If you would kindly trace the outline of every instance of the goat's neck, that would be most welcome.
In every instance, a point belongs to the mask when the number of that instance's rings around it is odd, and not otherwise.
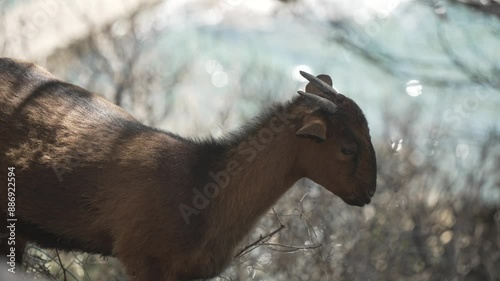
[[[247,134],[240,137],[237,143],[233,144],[227,157],[223,162],[222,169],[219,174],[223,173],[229,177],[226,186],[222,185],[219,192],[210,203],[208,213],[210,224],[210,233],[213,238],[224,242],[227,247],[234,247],[249,231],[259,217],[264,213],[300,178],[299,174],[295,169],[297,151],[295,131],[292,120],[286,118],[288,109],[284,108],[280,119],[273,114],[254,124],[254,128]]]

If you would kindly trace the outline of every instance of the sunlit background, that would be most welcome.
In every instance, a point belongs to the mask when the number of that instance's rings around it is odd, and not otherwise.
[[[292,98],[306,83],[297,71],[330,74],[338,90],[358,103],[368,119],[378,159],[379,174],[378,190],[372,204],[361,209],[350,206],[312,182],[304,180],[292,188],[268,215],[264,216],[242,247],[278,228],[277,214],[286,226],[257,248],[234,259],[230,268],[214,280],[471,280],[500,280],[500,2],[496,0],[417,1],[407,0],[348,1],[308,0],[125,0],[67,0],[0,1],[0,55],[35,61],[63,79],[102,95],[121,106],[146,124],[188,136],[219,136],[245,123],[267,105]],[[25,267],[34,275],[67,280],[125,280],[124,271],[116,260],[77,253],[58,253],[32,245]]]

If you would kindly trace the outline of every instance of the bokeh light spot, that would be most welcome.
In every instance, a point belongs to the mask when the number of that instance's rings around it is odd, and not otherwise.
[[[422,94],[422,90],[423,88],[421,84],[418,80],[411,80],[407,82],[406,87],[406,93],[411,96],[414,97],[418,96]]]
[[[222,71],[216,71],[212,74],[211,81],[212,79],[212,84],[216,87],[223,87],[227,85],[228,83],[228,76],[226,72]]]

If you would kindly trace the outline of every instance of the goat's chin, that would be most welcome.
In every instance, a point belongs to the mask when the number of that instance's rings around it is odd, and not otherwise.
[[[353,206],[363,207],[371,202],[371,199],[368,197],[362,198],[359,196],[354,195],[354,196],[345,197],[341,197],[342,200],[346,203]]]
[[[368,203],[365,203],[359,199],[355,198],[341,198],[344,202],[352,206],[356,206],[361,207],[366,206],[364,205]]]

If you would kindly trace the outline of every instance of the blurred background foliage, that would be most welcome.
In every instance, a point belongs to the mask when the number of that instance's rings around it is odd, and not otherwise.
[[[100,94],[123,107],[146,124],[192,137],[219,136],[244,123],[257,114],[262,107],[273,102],[289,100],[305,83],[297,70],[331,74],[335,87],[358,103],[367,116],[378,159],[378,190],[372,204],[363,208],[353,208],[307,179],[293,187],[259,223],[242,245],[231,266],[217,280],[493,280],[500,280],[500,3],[496,0],[379,0],[375,1],[293,0],[164,0],[89,1],[41,0],[7,1],[0,1],[0,55],[36,61],[61,78]],[[32,275],[59,280],[125,280],[124,270],[115,259],[76,253],[61,253],[31,245],[25,266]]]

